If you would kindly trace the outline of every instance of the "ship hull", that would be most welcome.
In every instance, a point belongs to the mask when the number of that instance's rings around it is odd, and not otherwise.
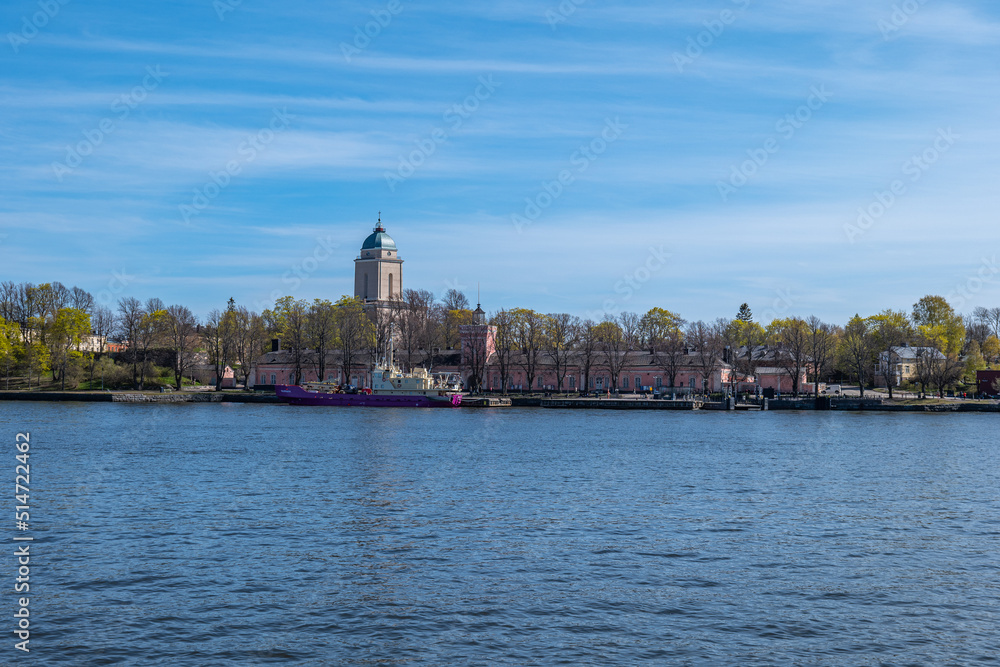
[[[407,394],[398,395],[386,394],[357,394],[327,393],[307,391],[300,386],[278,385],[275,390],[277,397],[284,402],[295,405],[322,406],[394,407],[459,407],[461,400],[461,394],[444,394],[431,396]]]

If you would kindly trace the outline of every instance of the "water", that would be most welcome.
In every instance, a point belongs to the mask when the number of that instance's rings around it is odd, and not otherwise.
[[[0,648],[0,663],[177,665],[320,664],[338,665],[637,664],[995,664],[1000,654],[1000,471],[994,415],[778,413],[618,413],[536,410],[366,410],[257,405],[2,404],[0,420],[7,442],[22,429],[32,431],[32,650],[27,659],[8,642]],[[5,610],[15,609],[11,584],[3,583]],[[0,573],[12,583],[15,568],[8,556]],[[13,445],[6,474],[13,482]]]

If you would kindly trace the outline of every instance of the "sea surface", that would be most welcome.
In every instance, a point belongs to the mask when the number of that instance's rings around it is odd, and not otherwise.
[[[503,409],[499,410],[311,408],[276,405],[147,405],[2,402],[0,420],[7,453],[8,542],[0,570],[3,598],[1,664],[74,665],[634,665],[997,665],[1000,654],[1000,424],[992,414],[690,413]],[[14,650],[14,535],[31,534],[30,655]],[[31,529],[14,531],[14,435],[31,431]]]

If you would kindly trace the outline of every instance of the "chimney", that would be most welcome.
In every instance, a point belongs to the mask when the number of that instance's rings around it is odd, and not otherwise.
[[[274,352],[280,351],[280,339],[276,338],[271,340],[271,351]]]

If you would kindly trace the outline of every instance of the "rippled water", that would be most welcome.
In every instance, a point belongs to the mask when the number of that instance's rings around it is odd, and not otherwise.
[[[259,405],[2,404],[0,419],[8,443],[19,429],[32,431],[32,652],[26,660],[8,644],[0,649],[0,662],[36,664],[436,664],[995,664],[1000,653],[1000,463],[995,415],[776,413],[616,413],[534,410],[361,410]],[[12,585],[4,584],[6,610],[14,610]],[[14,578],[9,556],[0,577]]]

